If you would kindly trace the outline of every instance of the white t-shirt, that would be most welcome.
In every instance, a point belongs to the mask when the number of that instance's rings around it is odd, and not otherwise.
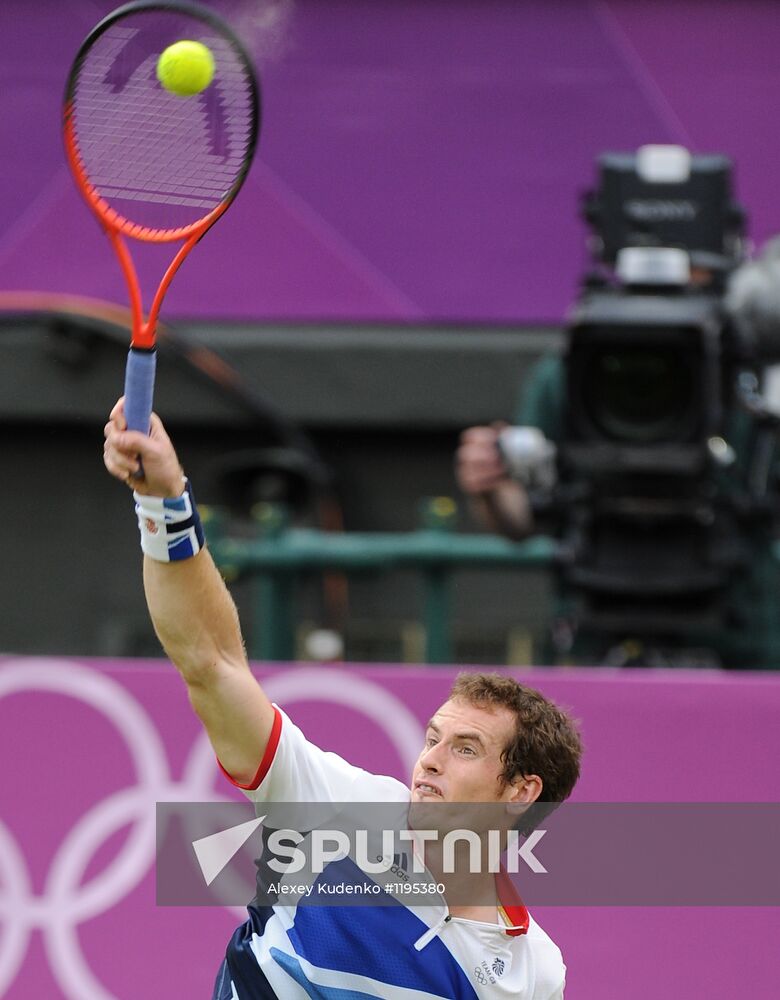
[[[508,882],[499,886],[502,923],[485,923],[451,916],[443,900],[420,906],[334,906],[278,905],[249,908],[249,919],[234,935],[228,948],[219,997],[247,1000],[367,1000],[374,997],[389,1000],[561,1000],[566,972],[559,949],[528,913]],[[410,800],[410,789],[392,777],[371,774],[312,744],[279,708],[262,765],[250,786],[238,785],[253,802],[405,802]]]

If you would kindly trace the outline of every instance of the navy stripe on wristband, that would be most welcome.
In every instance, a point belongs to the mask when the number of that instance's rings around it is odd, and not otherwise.
[[[185,490],[179,497],[171,498],[152,497],[134,493],[142,550],[152,559],[162,562],[182,561],[196,555],[205,545],[204,535],[191,484],[185,479]]]

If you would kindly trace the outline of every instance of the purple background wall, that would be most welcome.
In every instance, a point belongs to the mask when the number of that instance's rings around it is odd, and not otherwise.
[[[0,997],[96,1000],[207,996],[221,953],[240,914],[208,909],[154,908],[154,801],[203,801],[232,791],[220,776],[173,668],[158,661],[82,661],[0,658],[0,753],[5,764],[0,775]],[[780,679],[768,675],[593,671],[583,673],[538,671],[516,675],[568,706],[581,721],[587,750],[583,776],[574,796],[580,801],[779,801],[780,781],[775,763],[780,757]],[[780,909],[616,908],[538,908],[534,914],[562,948],[569,968],[567,1000],[689,1000],[731,1000],[736,996],[771,996],[780,975]],[[267,690],[317,742],[366,767],[406,779],[421,744],[423,724],[446,697],[454,670],[383,667],[349,670],[291,667],[261,671]]]
[[[780,160],[780,137],[774,116],[780,100],[780,16],[770,0],[382,0],[223,0],[213,5],[228,14],[257,55],[265,86],[265,120],[259,159],[238,204],[196,251],[170,292],[166,317],[528,321],[560,319],[574,295],[585,261],[577,195],[593,181],[595,156],[605,149],[632,149],[645,142],[680,142],[699,152],[724,152],[737,162],[737,193],[750,211],[752,235],[759,241],[780,228],[775,178]],[[59,107],[63,81],[76,46],[94,23],[114,5],[112,0],[5,0],[0,9],[0,288],[77,293],[125,303],[118,267],[72,185],[60,148]],[[141,270],[149,284],[159,274],[157,259]]]
[[[195,252],[171,290],[165,316],[265,319],[557,321],[569,305],[585,262],[577,204],[599,151],[669,141],[728,154],[736,161],[737,193],[749,210],[751,235],[759,242],[780,229],[776,179],[780,145],[774,112],[780,103],[780,15],[771,0],[350,0],[281,0],[267,4],[215,2],[245,33],[262,69],[266,112],[259,159],[238,204]],[[190,794],[223,789],[176,678],[161,666],[5,660],[0,675],[0,994],[8,998],[204,996],[235,915],[155,910],[148,839],[142,825],[125,840],[121,823],[184,785]],[[578,797],[583,800],[778,800],[780,682],[773,677],[593,673],[533,675],[534,683],[572,707],[583,722],[588,754]],[[0,14],[0,291],[37,290],[126,301],[117,266],[71,182],[61,150],[59,111],[63,84],[74,49],[114,0],[3,0]],[[570,970],[567,998],[607,1000],[771,995],[780,976],[780,910],[617,910],[581,908],[536,913],[564,951]],[[444,698],[451,673],[386,668],[340,678],[298,669],[274,672],[270,688],[315,739],[367,766],[405,776],[420,722]],[[140,268],[148,286],[158,274],[157,258]],[[347,692],[356,700],[351,708],[331,703]]]

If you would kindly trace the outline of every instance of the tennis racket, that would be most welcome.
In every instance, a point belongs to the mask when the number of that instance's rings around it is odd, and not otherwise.
[[[135,2],[120,7],[96,25],[80,47],[70,72],[65,91],[63,121],[66,155],[78,187],[116,252],[128,289],[133,331],[125,375],[125,414],[129,428],[148,433],[153,401],[156,360],[156,327],[161,305],[170,283],[189,252],[233,202],[250,168],[260,128],[260,91],[250,58],[233,32],[210,10],[196,4]],[[183,40],[199,42],[210,50],[214,65],[213,79],[200,93],[183,97],[164,88],[156,76],[159,57],[170,45]],[[152,244],[178,244],[145,316],[138,276],[129,247],[129,239]]]

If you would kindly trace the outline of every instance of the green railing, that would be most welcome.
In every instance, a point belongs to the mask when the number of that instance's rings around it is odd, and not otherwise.
[[[314,573],[337,571],[349,576],[364,573],[387,573],[404,568],[418,571],[425,587],[421,618],[425,634],[425,661],[429,663],[452,662],[451,617],[451,582],[455,570],[478,567],[511,567],[528,569],[549,566],[555,556],[555,542],[541,535],[517,544],[494,535],[466,534],[455,532],[456,505],[448,496],[422,501],[420,529],[406,533],[325,532],[315,529],[289,527],[284,508],[262,503],[256,510],[258,537],[237,539],[224,535],[219,517],[210,510],[205,523],[211,552],[218,566],[229,580],[250,576],[256,584],[257,617],[262,627],[249,637],[249,655],[262,660],[289,660],[294,658],[295,636],[294,610],[296,590],[301,580]]]

